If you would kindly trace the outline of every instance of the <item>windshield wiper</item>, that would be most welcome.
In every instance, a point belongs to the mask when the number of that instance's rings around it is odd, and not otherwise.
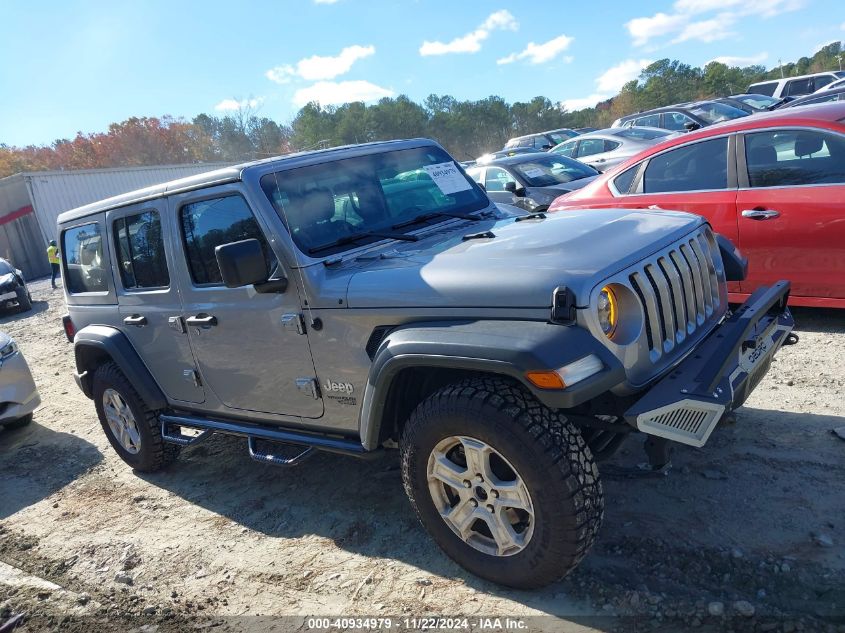
[[[480,216],[455,212],[439,211],[441,212],[433,212],[422,214],[412,219],[395,224],[390,227],[393,229],[398,229],[427,221],[439,217],[448,217],[474,221],[480,220]]]
[[[407,241],[419,241],[418,236],[399,233],[373,231],[364,231],[344,236],[332,242],[311,248],[308,251],[309,255],[317,252],[352,243],[367,238],[374,237]]]

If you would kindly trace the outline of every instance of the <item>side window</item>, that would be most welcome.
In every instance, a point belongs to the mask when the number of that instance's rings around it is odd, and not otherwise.
[[[268,276],[276,265],[276,260],[250,209],[244,199],[238,195],[230,195],[186,204],[179,210],[184,239],[186,255],[192,279],[195,285],[222,284],[222,279],[215,255],[215,247],[222,244],[253,238],[257,239],[262,245],[266,259]]]
[[[686,131],[685,124],[688,123],[694,123],[693,119],[682,113],[678,112],[666,112],[663,116],[663,123],[662,128],[675,131]]]
[[[521,147],[533,147],[534,143],[533,138],[528,137],[530,138],[521,139],[518,146]]]
[[[651,158],[643,176],[643,193],[677,192],[703,190],[727,189],[727,137],[723,137],[696,143],[666,152]]]
[[[574,157],[578,141],[571,141],[565,143],[558,147],[558,149],[553,153],[568,157]]]
[[[623,172],[613,180],[613,184],[619,194],[627,194],[630,190],[640,165],[640,163],[631,167]]]
[[[754,133],[745,135],[745,151],[750,187],[766,187],[845,183],[845,138],[829,133],[806,130],[787,130]]]
[[[747,91],[752,94],[757,94],[769,96],[773,96],[778,84],[775,82],[771,82],[767,83],[750,86]]]
[[[605,140],[604,143],[604,151],[607,152],[612,151],[619,147],[621,144],[620,142]]]
[[[505,191],[505,184],[508,182],[515,182],[515,179],[504,169],[497,167],[488,167],[486,175],[485,184],[487,191],[492,192],[500,192]]]
[[[533,141],[533,145],[535,149],[542,150],[548,149],[550,145],[550,141],[543,135],[539,135],[534,137]]]
[[[483,184],[483,168],[474,167],[466,170],[467,175],[471,177],[474,181],[480,184]]]
[[[113,224],[113,230],[118,256],[118,263],[122,284],[125,289],[167,288],[170,283],[159,214],[154,209],[117,219]]]
[[[634,121],[633,125],[637,126],[660,127],[660,114],[658,113],[638,118]]]
[[[821,75],[813,78],[812,85],[812,91],[816,91],[825,86],[833,82],[835,77],[831,75]]]
[[[789,96],[798,96],[808,94],[812,91],[812,78],[806,78],[802,79],[798,79],[787,82],[784,91],[784,95]]]
[[[579,141],[577,156],[579,158],[601,153],[605,151],[605,141],[602,139],[586,139]]]
[[[65,262],[67,277],[66,282],[68,290],[71,294],[90,292],[103,292],[108,290],[103,243],[100,227],[97,223],[91,223],[69,229],[64,232],[61,249]]]

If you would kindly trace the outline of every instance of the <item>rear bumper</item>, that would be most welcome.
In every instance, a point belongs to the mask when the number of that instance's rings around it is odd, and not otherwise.
[[[758,288],[732,316],[717,327],[690,355],[650,389],[635,405],[625,412],[626,421],[641,431],[697,447],[704,445],[713,429],[724,414],[742,405],[770,367],[772,359],[782,345],[795,343],[797,339],[789,335],[795,323],[788,308],[789,282],[781,281],[767,288]]]

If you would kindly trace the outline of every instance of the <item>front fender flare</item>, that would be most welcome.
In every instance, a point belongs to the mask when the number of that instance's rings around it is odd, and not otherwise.
[[[105,356],[115,363],[131,383],[147,406],[153,410],[167,408],[167,399],[127,337],[119,330],[112,327],[97,325],[90,325],[77,332],[74,339],[74,350],[79,384],[86,396],[93,397],[93,376],[98,360]]]
[[[374,355],[364,394],[359,422],[362,443],[369,450],[377,447],[391,383],[400,371],[409,367],[451,368],[502,375],[516,380],[530,390],[540,402],[553,409],[570,408],[593,398],[625,380],[624,369],[619,361],[585,329],[575,326],[566,326],[538,321],[483,320],[479,321],[446,321],[418,323],[398,327],[385,336]],[[555,370],[590,354],[598,356],[606,366],[602,371],[564,390],[539,389],[526,380],[525,372],[533,370]]]

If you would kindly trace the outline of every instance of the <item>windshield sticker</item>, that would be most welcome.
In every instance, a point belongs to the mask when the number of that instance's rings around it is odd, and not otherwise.
[[[524,175],[528,178],[536,178],[545,176],[545,171],[543,169],[536,167],[532,167],[523,171]]]
[[[427,165],[423,166],[424,169],[444,195],[448,195],[471,189],[471,185],[459,170],[455,163],[451,161],[432,165]]]

